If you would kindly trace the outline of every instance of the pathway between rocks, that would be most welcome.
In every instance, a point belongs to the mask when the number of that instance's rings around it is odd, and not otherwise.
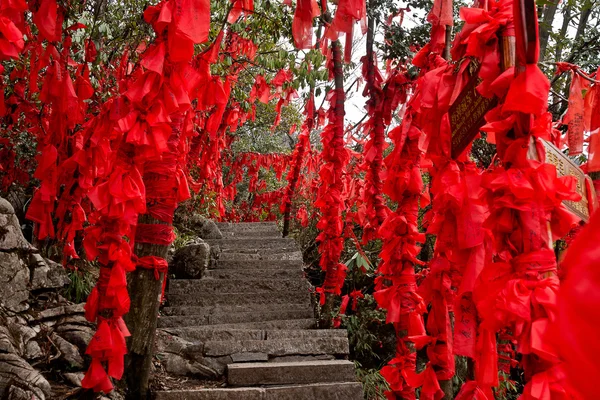
[[[158,332],[159,352],[171,373],[209,377],[216,379],[226,376],[226,387],[185,390],[156,391],[156,400],[357,400],[364,399],[361,384],[356,381],[353,362],[347,360],[349,347],[346,330],[317,330],[308,281],[304,278],[302,268],[302,254],[293,239],[282,238],[275,223],[218,223],[224,239],[206,240],[219,258],[201,279],[175,279],[170,281],[168,292],[169,306],[163,309]]]

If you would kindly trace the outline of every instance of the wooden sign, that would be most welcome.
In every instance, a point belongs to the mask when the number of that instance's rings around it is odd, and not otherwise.
[[[491,109],[496,106],[497,98],[486,98],[482,96],[477,92],[476,88],[480,81],[477,70],[471,77],[469,81],[449,109],[449,117],[452,134],[451,155],[454,159],[461,155],[478,134],[480,129],[485,123],[484,115]]]
[[[597,198],[591,178],[582,171],[577,164],[576,164],[563,153],[558,148],[548,141],[542,140],[546,151],[546,162],[556,167],[558,176],[574,176],[577,180],[576,192],[583,198],[579,202],[569,201],[564,201],[565,206],[573,213],[579,217],[584,221],[588,222],[590,215],[590,202],[592,206],[591,209],[594,210],[597,206]],[[592,188],[589,194],[587,188],[589,187]],[[586,180],[589,183],[586,185]]]

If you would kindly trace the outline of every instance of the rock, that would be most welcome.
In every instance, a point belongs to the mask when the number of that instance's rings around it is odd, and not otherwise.
[[[8,397],[7,395],[8,400],[38,400],[41,399],[37,396],[31,391],[26,390],[22,389],[19,387],[15,386],[11,386],[8,390]]]
[[[195,360],[190,360],[176,354],[171,353],[167,353],[160,357],[166,371],[174,375],[187,376],[212,377],[217,377],[223,374],[224,367],[223,365],[223,370],[219,371],[211,368]]]
[[[180,231],[186,231],[198,236],[203,239],[221,239],[223,236],[220,229],[216,223],[209,219],[203,217],[197,214],[190,214],[183,205],[175,211],[174,219],[174,223]]]
[[[204,270],[208,268],[210,259],[210,248],[208,244],[203,242],[186,246],[176,251],[169,269],[174,273],[176,278],[186,278],[199,279],[202,275]]]
[[[0,251],[0,292],[2,295],[0,298],[0,305],[4,305],[9,311],[16,312],[20,312],[29,309],[27,302],[29,295],[29,270],[16,253]],[[0,214],[1,219],[3,214]]]
[[[34,399],[45,400],[46,396],[50,394],[50,385],[46,379],[36,370],[29,364],[16,354],[4,354],[0,353],[0,398],[4,398],[4,393],[10,393],[11,387],[17,387],[26,392],[31,392],[31,396],[26,399]],[[11,398],[9,394],[8,398]]]
[[[55,331],[62,337],[69,342],[75,345],[79,348],[80,352],[84,352],[88,344],[91,340],[94,334],[94,329],[92,324],[88,322],[83,322],[81,323],[69,323],[61,324],[56,326]]]
[[[63,266],[49,259],[44,259],[40,254],[30,254],[29,261],[29,266],[32,270],[31,289],[33,290],[44,289],[61,288],[69,284],[70,280],[67,275],[66,271]]]
[[[185,222],[186,227],[203,239],[221,239],[223,236],[220,230],[214,222],[199,215],[195,214],[188,218]]]
[[[157,342],[156,353],[167,372],[177,375],[186,376],[195,376],[215,378],[224,373],[225,363],[214,362],[216,360],[206,360],[201,356],[203,347],[201,342],[194,343],[170,334],[160,329],[157,333]]]
[[[43,320],[52,318],[56,318],[70,315],[75,314],[79,314],[83,315],[85,311],[84,312],[84,307],[85,303],[78,303],[80,304],[65,305],[57,307],[47,309],[42,311],[37,314],[37,320]],[[71,318],[69,321],[62,321],[65,322],[74,322]]]
[[[77,387],[81,387],[81,382],[85,375],[82,371],[77,373],[64,373],[63,376],[66,381]]]
[[[32,251],[36,249],[24,238],[21,229],[18,219],[12,206],[7,200],[0,198],[0,250],[7,251],[15,250],[28,251]]]
[[[27,360],[33,360],[41,358],[43,355],[41,348],[37,342],[33,341],[29,341],[26,346],[24,357]]]
[[[0,352],[12,353],[28,359],[35,358],[36,354],[36,350],[35,346],[38,344],[31,340],[36,336],[36,332],[22,321],[15,317],[0,317]],[[40,349],[38,345],[36,349]]]
[[[64,339],[58,335],[52,332],[51,337],[52,341],[57,348],[60,352],[59,359],[65,362],[68,366],[72,368],[83,369],[84,365],[84,361],[81,355],[80,355],[78,347]]]

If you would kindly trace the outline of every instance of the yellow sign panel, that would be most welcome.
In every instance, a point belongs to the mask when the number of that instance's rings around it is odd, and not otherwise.
[[[546,150],[546,162],[556,167],[558,176],[574,176],[577,180],[577,193],[581,195],[582,199],[580,202],[568,201],[564,202],[568,209],[584,221],[588,220],[590,216],[589,209],[589,203],[592,202],[592,209],[596,208],[597,201],[595,191],[591,190],[592,193],[588,193],[587,189],[586,180],[589,182],[589,187],[594,188],[593,184],[590,178],[577,165],[550,142],[543,140],[542,141]]]

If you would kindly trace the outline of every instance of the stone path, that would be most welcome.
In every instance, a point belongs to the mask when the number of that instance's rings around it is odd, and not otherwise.
[[[217,249],[218,259],[214,268],[208,270],[201,280],[171,280],[168,293],[170,307],[165,308],[159,321],[160,335],[168,335],[171,351],[186,359],[186,368],[195,368],[214,373],[215,377],[226,375],[227,387],[190,390],[159,391],[154,394],[157,400],[350,400],[364,399],[361,384],[356,381],[353,363],[347,360],[349,348],[346,330],[317,330],[308,281],[304,278],[302,270],[302,254],[293,239],[282,238],[275,223],[218,223],[224,239],[207,241],[213,249]]]

